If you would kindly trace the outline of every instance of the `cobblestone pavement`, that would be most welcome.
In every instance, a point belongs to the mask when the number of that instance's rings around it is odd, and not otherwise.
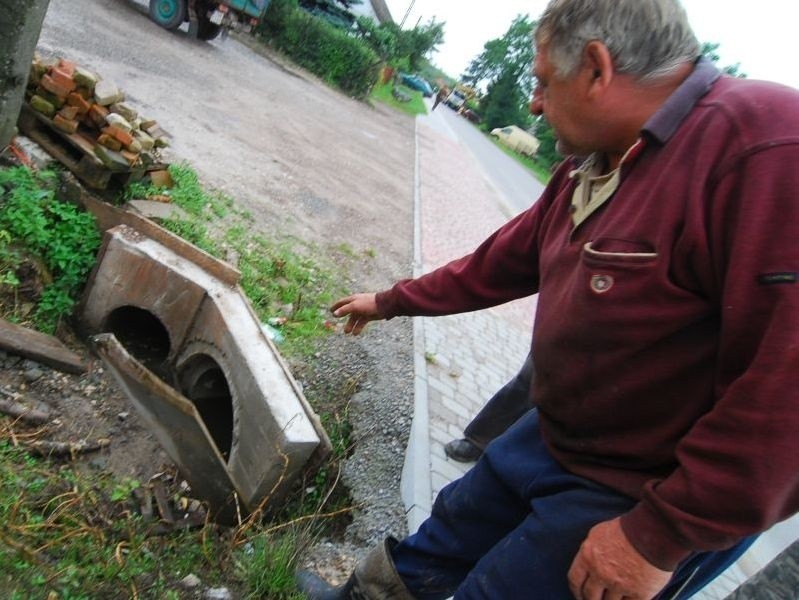
[[[403,488],[406,505],[409,509],[409,530],[413,531],[429,513],[433,498],[445,485],[464,474],[470,466],[447,459],[442,448],[447,442],[462,435],[463,429],[489,398],[518,371],[529,349],[535,298],[528,298],[491,309],[453,316],[414,319],[416,366],[416,408],[410,446],[406,460]],[[440,126],[433,115],[417,120],[416,274],[422,274],[471,251],[510,217],[495,188],[488,183],[474,157]]]

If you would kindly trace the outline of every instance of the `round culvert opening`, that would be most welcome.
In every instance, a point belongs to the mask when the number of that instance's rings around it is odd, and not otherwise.
[[[134,306],[123,306],[112,311],[106,320],[104,330],[113,334],[131,355],[149,369],[161,377],[165,378],[166,361],[170,351],[170,339],[168,331],[160,320],[149,311]]]
[[[179,391],[194,403],[207,429],[225,460],[229,460],[233,436],[233,402],[228,382],[220,365],[211,356],[200,354],[189,358],[179,369],[177,376]]]

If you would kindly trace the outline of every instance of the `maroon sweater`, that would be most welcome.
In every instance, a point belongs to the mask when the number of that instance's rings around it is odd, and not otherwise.
[[[759,532],[799,510],[799,92],[776,84],[720,77],[711,65],[700,60],[694,72],[649,121],[642,132],[642,151],[622,165],[621,182],[614,196],[575,229],[569,211],[575,182],[568,175],[574,164],[562,165],[536,204],[498,230],[473,253],[415,280],[404,280],[376,297],[382,315],[439,315],[481,309],[540,291],[533,333],[535,368],[533,394],[540,411],[540,427],[552,455],[567,469],[641,500],[621,521],[633,545],[653,564],[670,570],[691,552],[725,548],[747,535]]]

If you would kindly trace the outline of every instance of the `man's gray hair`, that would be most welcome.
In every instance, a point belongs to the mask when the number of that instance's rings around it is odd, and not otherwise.
[[[534,40],[540,45],[546,45],[549,59],[560,77],[573,74],[581,64],[583,51],[587,43],[594,40],[604,43],[609,50],[617,70],[644,80],[656,79],[671,72],[682,63],[696,59],[700,53],[699,43],[687,20],[687,15],[678,0],[552,0],[539,20]]]

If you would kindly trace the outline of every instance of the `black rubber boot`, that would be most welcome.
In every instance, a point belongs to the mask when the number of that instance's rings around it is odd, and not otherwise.
[[[456,461],[465,463],[476,462],[483,453],[482,449],[468,439],[463,438],[454,440],[446,444],[444,447],[445,454],[450,458]]]
[[[414,600],[397,573],[390,554],[390,548],[397,544],[396,539],[390,538],[373,550],[357,565],[353,574],[343,586],[335,587],[328,584],[317,575],[308,571],[297,572],[296,580],[299,591],[305,594],[308,600]]]
[[[308,600],[348,600],[354,597],[351,594],[355,582],[355,578],[354,573],[343,586],[333,587],[316,574],[310,571],[304,570],[296,573],[296,581],[298,589],[304,594]]]

